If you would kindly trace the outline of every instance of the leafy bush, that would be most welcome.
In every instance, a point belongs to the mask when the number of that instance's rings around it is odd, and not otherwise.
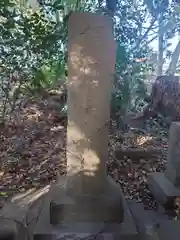
[[[78,1],[62,1],[58,0],[52,1],[47,0],[41,1],[41,6],[38,11],[34,11],[29,7],[24,8],[18,5],[19,0],[0,0],[0,52],[1,56],[0,63],[0,75],[1,79],[0,83],[1,105],[1,116],[7,116],[14,109],[21,95],[27,92],[33,95],[39,93],[44,89],[48,89],[59,84],[60,79],[64,79],[67,74],[67,21],[72,11],[91,11],[96,12],[98,7],[95,1],[82,1],[80,5]],[[138,16],[134,15],[135,8],[130,1],[126,0],[124,1],[118,1],[118,8],[117,12],[118,20],[114,18],[114,27],[115,37],[117,44],[117,56],[115,80],[112,96],[112,105],[118,115],[125,115],[128,110],[138,111],[144,103],[144,98],[147,98],[146,87],[144,82],[145,74],[149,66],[145,63],[136,63],[135,58],[147,56],[149,51],[148,47],[139,45],[139,49],[135,47],[139,38],[139,33],[146,15],[146,11],[139,5],[136,9]]]
[[[31,91],[37,91],[41,88],[48,87],[52,84],[54,84],[64,72],[64,63],[62,63],[64,59],[64,53],[61,49],[61,40],[60,42],[61,31],[56,22],[48,19],[42,9],[34,12],[31,8],[20,8],[17,1],[13,0],[2,0],[0,3],[0,33],[1,37],[0,44],[0,52],[1,56],[0,63],[0,76],[1,80],[0,84],[1,104],[2,107],[1,112],[2,118],[14,109],[16,100],[18,99],[18,95],[22,92],[21,88],[26,86]]]

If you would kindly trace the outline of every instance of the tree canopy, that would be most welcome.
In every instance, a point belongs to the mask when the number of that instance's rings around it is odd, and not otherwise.
[[[163,64],[168,58],[170,63],[169,68],[165,70],[170,74],[175,74],[178,64],[180,49],[180,43],[179,41],[173,54],[169,49],[173,37],[179,34],[179,25],[180,5],[175,0],[171,3],[167,0],[158,1],[126,0],[122,1],[118,0],[96,1],[91,1],[75,0],[67,1],[57,0],[53,1],[47,0],[28,1],[22,0],[1,0],[0,5],[0,31],[1,35],[0,48],[1,58],[0,63],[1,85],[0,89],[3,97],[3,103],[2,114],[4,115],[15,107],[15,103],[24,92],[33,94],[43,89],[50,88],[67,78],[67,24],[70,14],[74,11],[84,11],[97,12],[100,14],[108,14],[114,20],[114,35],[117,45],[117,55],[116,70],[113,95],[112,100],[119,110],[139,108],[147,94],[146,76],[150,73],[154,71],[157,63],[159,74],[163,72]],[[159,43],[159,49],[155,52],[150,45],[156,38]],[[155,55],[158,58],[156,63],[152,60]]]

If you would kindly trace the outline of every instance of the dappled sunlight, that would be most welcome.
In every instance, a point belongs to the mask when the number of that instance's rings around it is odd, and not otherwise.
[[[68,56],[69,54],[68,75],[68,114],[67,137],[67,174],[74,177],[75,184],[72,179],[68,180],[80,195],[85,194],[98,194],[104,190],[107,177],[107,168],[106,162],[108,159],[108,122],[110,115],[110,101],[112,78],[115,66],[115,43],[112,36],[112,29],[108,26],[106,29],[106,22],[105,18],[98,17],[99,21],[93,23],[93,19],[87,17],[81,25],[75,24],[79,21],[78,18],[73,21],[75,26],[69,29]],[[78,194],[73,191],[72,189],[73,194]]]
[[[141,146],[147,142],[148,141],[150,141],[154,138],[151,136],[138,136],[136,140],[136,144],[139,146]]]
[[[77,44],[73,44],[72,47],[72,51],[71,51],[69,59],[70,63],[69,63],[70,65],[76,73],[72,78],[72,82],[69,83],[69,85],[70,87],[72,83],[74,87],[77,86],[75,87],[79,86],[77,84],[81,84],[81,82],[79,81],[77,81],[79,76],[80,77],[85,75],[89,75],[92,74],[92,69],[87,67],[88,65],[93,63],[93,62],[92,58],[88,56],[84,56],[83,47]],[[76,85],[75,84],[76,81]]]
[[[71,81],[68,82],[69,88],[72,84],[74,90],[79,86],[82,84],[84,84],[84,83],[83,79],[82,82],[78,80],[85,76],[96,77],[98,73],[97,70],[97,60],[90,56],[85,53],[85,48],[81,46],[78,44],[72,44],[70,53],[69,62],[69,66],[72,70],[74,73],[72,77],[71,76]],[[98,81],[94,79],[91,83],[92,86],[90,87],[93,87],[93,85],[98,86]],[[89,84],[89,81],[86,81],[87,84]]]
[[[39,109],[35,106],[33,107],[30,109],[29,108],[29,112],[26,112],[28,113],[24,116],[28,119],[26,120],[33,120],[38,121],[39,117],[43,114],[40,110],[39,112]]]
[[[97,172],[98,168],[99,163],[100,165],[100,160],[95,151],[91,149],[90,144],[90,139],[85,134],[74,122],[70,121],[69,122],[68,126],[67,145],[67,153],[68,159],[67,166],[67,170],[70,174],[76,174],[80,172],[84,174],[88,171],[88,175],[95,176],[95,172]]]
[[[69,49],[70,55],[69,59],[74,69],[76,70],[80,73],[92,74],[92,70],[86,67],[90,64],[93,64],[97,61],[91,56],[87,56],[84,51],[85,51],[84,47],[83,47],[78,44],[72,44],[71,49]]]
[[[64,129],[64,126],[60,125],[56,126],[53,126],[50,130],[53,132],[58,132]]]
[[[74,139],[73,140],[73,142],[77,141],[77,142],[84,138],[85,137],[84,133],[79,127],[77,124],[70,120],[68,122],[68,130],[69,128],[68,135],[68,140]]]
[[[15,196],[12,197],[11,201],[12,203],[16,203],[17,205],[22,206],[31,204],[36,201],[43,196],[48,193],[50,189],[50,185],[46,185],[46,186],[39,189],[33,188],[28,190],[24,193],[20,193],[15,195]]]
[[[99,166],[101,161],[99,157],[98,157],[96,152],[95,151],[91,149],[85,148],[84,151],[82,158],[83,156],[84,161],[84,174],[87,175],[91,176],[95,176],[96,172],[97,174],[98,168]]]
[[[48,193],[50,189],[50,185],[48,185],[36,191],[30,195],[26,198],[25,197],[21,203],[22,204],[29,204],[27,205],[31,204],[36,201],[43,196]]]
[[[56,109],[49,108],[53,98],[51,95],[46,97],[49,101],[44,106],[45,98],[34,101],[29,100],[19,113],[17,122],[16,116],[7,122],[6,123],[5,127],[1,128],[1,137],[0,154],[1,160],[0,165],[1,169],[0,174],[0,205],[10,197],[15,195],[13,201],[23,201],[25,198],[28,202],[28,196],[32,196],[34,191],[37,195],[37,189],[40,188],[55,181],[59,175],[64,175],[66,171],[66,156],[65,152],[66,134],[66,127],[61,119],[55,116],[59,114]],[[36,115],[36,112],[41,114],[39,118],[28,118],[28,114]],[[51,118],[47,117],[51,114]]]
[[[23,193],[19,193],[14,195],[11,200],[12,203],[18,202],[25,199],[31,195],[36,191],[36,188],[31,188],[33,189],[30,189],[26,191]]]

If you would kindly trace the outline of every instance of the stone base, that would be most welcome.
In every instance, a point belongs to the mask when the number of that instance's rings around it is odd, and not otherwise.
[[[125,240],[139,240],[139,236],[136,230],[132,232],[131,228],[130,227],[125,230],[124,231],[123,226],[122,226],[118,224],[92,223],[79,223],[81,222],[74,224],[61,225],[58,227],[53,227],[51,224],[51,228],[47,228],[45,224],[43,231],[39,232],[38,230],[35,232],[33,240],[57,240],[64,239],[62,240],[71,239],[82,239],[86,238],[90,240],[90,239],[105,240],[103,239],[112,240],[118,239]],[[129,229],[128,231],[126,230]]]
[[[56,197],[53,198],[50,204],[50,224],[58,224],[62,222],[86,222],[86,221],[91,222],[105,222],[122,223],[124,216],[124,211],[122,205],[121,195],[119,187],[110,176],[107,179],[105,191],[92,197],[92,195],[85,195],[78,197],[74,198],[70,198],[64,191],[64,193],[56,194]],[[59,188],[55,186],[54,192],[59,192]]]
[[[50,216],[52,212],[50,214],[50,204],[54,198],[54,197],[58,195],[57,191],[57,187],[53,188],[50,193],[51,197],[49,195],[44,204],[38,220],[34,234],[34,240],[44,240],[63,239],[67,239],[67,235],[69,236],[75,234],[74,239],[77,237],[82,238],[86,237],[90,238],[91,234],[95,237],[97,235],[96,239],[105,239],[103,238],[112,239],[133,239],[138,240],[139,236],[131,214],[129,210],[128,206],[120,190],[121,190],[119,186],[117,186],[119,191],[119,197],[121,198],[121,202],[119,202],[120,207],[117,208],[117,203],[116,206],[116,213],[114,206],[114,210],[111,205],[112,200],[110,202],[109,206],[110,206],[108,210],[112,209],[114,214],[115,214],[115,218],[113,220],[113,215],[108,216],[106,212],[104,215],[101,211],[103,208],[100,206],[100,200],[98,205],[101,209],[95,208],[95,205],[91,208],[99,212],[98,213],[90,214],[90,217],[86,214],[83,215],[82,211],[79,205],[78,210],[80,210],[80,217],[73,217],[73,215],[68,214],[68,218],[65,217],[62,211],[63,218],[56,218],[52,220],[51,221],[55,220],[56,224],[55,225],[50,223]],[[120,224],[120,218],[118,218],[122,213],[122,208],[124,213],[124,221]],[[113,199],[113,192],[109,193],[109,199],[112,199]],[[72,201],[67,198],[67,207]],[[54,213],[58,206],[52,208]],[[85,205],[81,208],[86,211]],[[80,220],[85,216],[85,221]],[[93,215],[95,220],[91,221],[88,219],[93,219]],[[107,205],[108,196],[105,200]],[[60,216],[60,206],[58,211]],[[108,217],[110,221],[105,221]],[[72,208],[73,211],[78,208]],[[101,205],[104,206],[103,202],[101,202]],[[65,218],[65,222],[61,220]],[[61,199],[60,195],[58,199]],[[64,198],[64,196],[61,197]],[[105,218],[105,220],[102,219]],[[56,223],[59,222],[59,224]]]
[[[155,172],[155,173],[150,174],[148,180],[148,186],[152,193],[155,198],[159,204],[165,205],[171,202],[174,198],[179,197],[180,197],[180,189],[176,187],[165,177],[164,173]]]
[[[128,204],[135,221],[137,228],[140,234],[141,240],[158,240],[158,228],[157,226],[162,222],[166,221],[170,219],[168,216],[154,210],[148,210],[144,208],[144,204],[142,203],[138,203],[134,200],[128,200]]]
[[[179,240],[180,238],[180,221],[178,220],[174,221],[176,220],[166,220],[168,221],[164,221],[160,223],[158,229],[157,228],[158,239],[161,240],[171,240],[169,239],[175,240]]]
[[[0,219],[0,240],[16,240],[17,234],[17,227],[16,223],[12,220],[4,219],[2,216]]]

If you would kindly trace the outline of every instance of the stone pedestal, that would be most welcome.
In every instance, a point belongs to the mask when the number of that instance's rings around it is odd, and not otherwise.
[[[5,219],[2,217],[0,217],[0,240],[17,240],[17,232],[18,232],[16,223],[14,222],[16,221]]]
[[[65,212],[60,211],[64,209],[64,205],[66,202],[68,207],[68,200],[70,204],[73,199],[67,198],[64,193],[64,188],[61,188],[62,180],[60,184],[53,185],[45,201],[40,215],[37,224],[34,234],[34,240],[57,240],[64,239],[62,240],[70,239],[74,240],[75,239],[85,238],[89,239],[98,239],[96,240],[105,239],[114,239],[131,240],[129,239],[139,240],[138,232],[132,216],[128,206],[124,198],[122,193],[120,191],[122,203],[121,202],[124,213],[124,218],[122,223],[111,221],[107,222],[102,220],[108,216],[95,214],[89,215],[95,219],[95,221],[85,221],[79,221],[87,214],[86,212],[84,216],[81,209],[78,213],[79,219],[76,216],[74,220],[70,212],[67,216],[68,216],[69,220],[63,221]],[[52,201],[56,203],[56,214],[52,216],[49,210]],[[53,208],[53,213],[55,213],[55,208]],[[67,212],[69,208],[66,208]],[[54,223],[50,223],[51,220]],[[61,224],[57,224],[58,221]],[[104,204],[101,205],[104,206]],[[53,217],[53,219],[50,218]]]
[[[113,180],[109,176],[105,182],[106,186],[104,191],[96,194],[96,195],[85,194],[77,197],[72,197],[72,195],[68,194],[65,188],[65,194],[58,198],[54,198],[51,202],[50,209],[50,222],[55,225],[57,224],[67,222],[65,223],[87,222],[91,222],[95,223],[104,222],[120,223],[123,221],[124,213],[121,196],[120,189]]]
[[[107,168],[106,163],[108,159],[108,129],[110,114],[110,103],[112,80],[115,68],[116,56],[116,48],[112,30],[112,21],[107,17],[89,13],[75,13],[70,16],[68,30],[68,116],[67,139],[67,173],[64,188],[60,189],[57,185],[52,194],[56,193],[46,204],[43,210],[35,232],[34,239],[47,239],[44,237],[54,235],[54,230],[60,237],[64,231],[74,233],[77,237],[85,234],[90,235],[99,233],[101,238],[109,232],[112,238],[119,237],[123,235],[132,236],[137,236],[137,232],[130,213],[124,203],[120,187],[109,177],[107,177]],[[104,223],[107,223],[110,230],[104,229]]]
[[[180,122],[173,122],[170,128],[169,137],[168,156],[167,167],[165,172],[163,173],[154,173],[150,174],[148,181],[148,185],[153,194],[158,202],[161,204],[166,204],[170,203],[171,204],[174,200],[175,198],[180,197]]]

